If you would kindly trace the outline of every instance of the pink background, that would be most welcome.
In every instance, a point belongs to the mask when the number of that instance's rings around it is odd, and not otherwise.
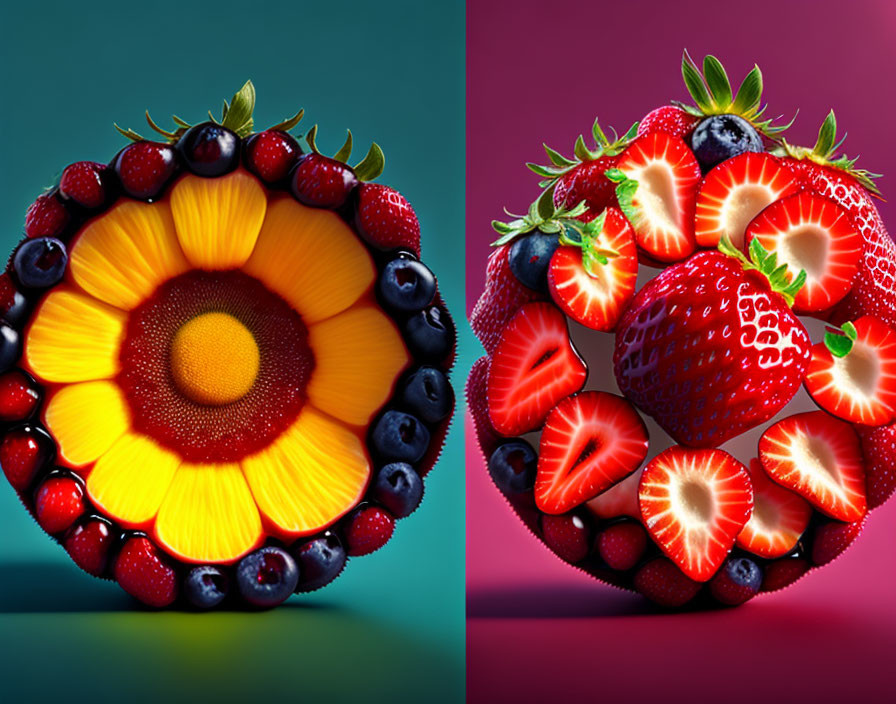
[[[495,237],[488,224],[506,206],[518,213],[537,195],[536,179],[524,166],[525,161],[543,161],[542,141],[569,155],[575,136],[589,129],[595,116],[620,131],[669,98],[686,98],[678,67],[684,46],[698,59],[709,52],[719,56],[736,82],[757,62],[764,72],[769,115],[800,113],[787,139],[810,145],[827,110],[835,108],[842,132],[849,131],[845,153],[863,155],[859,165],[873,172],[896,173],[896,92],[894,88],[896,4],[887,0],[836,2],[801,0],[606,2],[480,0],[468,3],[467,311],[481,292],[488,244]],[[468,701],[557,701],[562,695],[639,702],[652,695],[665,702],[717,698],[726,702],[889,700],[889,675],[896,646],[896,500],[871,514],[864,535],[843,557],[785,591],[734,610],[678,615],[655,612],[641,598],[599,584],[556,558],[524,529],[489,481],[468,420],[467,474]],[[896,231],[893,205],[880,204],[883,216]],[[879,181],[884,193],[896,194],[892,176]]]

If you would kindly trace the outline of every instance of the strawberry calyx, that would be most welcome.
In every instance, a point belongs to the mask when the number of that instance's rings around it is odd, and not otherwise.
[[[852,177],[871,193],[879,196],[880,192],[874,180],[882,175],[854,167],[859,157],[850,159],[845,155],[837,153],[845,140],[846,135],[838,141],[837,136],[837,126],[835,113],[832,109],[823,122],[819,130],[816,144],[811,148],[792,145],[782,138],[780,147],[773,151],[777,156],[788,156],[797,160],[806,159],[820,165],[834,168],[845,172]]]
[[[620,256],[620,252],[613,249],[601,246],[599,240],[607,214],[606,209],[593,220],[584,224],[584,227],[566,227],[561,230],[559,237],[559,245],[575,247],[581,249],[583,267],[586,273],[593,278],[598,278],[597,267],[609,264],[609,260]]]
[[[789,128],[794,120],[782,125],[773,125],[774,120],[779,118],[761,119],[767,107],[761,104],[763,80],[761,71],[757,65],[749,72],[740,85],[736,93],[732,92],[732,87],[727,74],[721,62],[714,55],[708,55],[704,58],[702,72],[685,49],[682,59],[682,76],[695,105],[674,101],[673,104],[690,114],[699,117],[724,114],[731,114],[739,116],[748,122],[761,134],[776,141],[778,134]]]
[[[581,230],[586,225],[579,218],[589,210],[584,200],[571,208],[554,206],[553,195],[556,184],[551,184],[541,194],[530,206],[525,215],[517,215],[504,208],[505,215],[514,219],[508,222],[493,220],[492,227],[501,236],[490,246],[499,247],[509,243],[518,237],[536,230],[549,234],[559,234],[566,228]]]
[[[633,226],[639,221],[639,214],[638,209],[633,203],[634,196],[639,186],[639,182],[635,179],[630,178],[628,175],[619,169],[614,168],[607,171],[604,174],[606,178],[617,185],[615,190],[619,207],[622,212]]]
[[[592,125],[592,135],[595,145],[594,150],[588,147],[582,134],[578,136],[574,146],[574,158],[567,158],[546,144],[543,145],[551,165],[541,165],[530,162],[526,164],[528,168],[543,179],[539,185],[543,188],[547,188],[555,184],[563,176],[583,163],[596,160],[606,156],[615,156],[621,153],[637,135],[638,123],[634,123],[625,134],[619,136],[615,129],[611,128],[612,141],[600,126],[597,117]]]
[[[355,165],[351,167],[357,177],[361,181],[372,181],[383,173],[385,161],[384,153],[377,143],[373,142],[364,158]],[[353,149],[353,139],[351,131],[347,130],[346,138],[342,146],[331,158],[347,165]],[[316,140],[318,125],[313,125],[305,136],[305,141],[313,153],[321,154],[316,145]]]
[[[858,333],[855,325],[851,322],[846,322],[839,328],[829,328],[824,337],[824,344],[834,357],[843,358],[847,356],[851,351],[858,337]]]
[[[254,126],[253,112],[255,107],[256,94],[253,82],[249,79],[234,95],[229,102],[225,100],[223,104],[221,119],[216,118],[209,110],[209,117],[213,122],[233,131],[243,139],[252,133]],[[148,110],[145,113],[145,118],[151,129],[164,137],[167,142],[174,143],[194,125],[175,115],[171,115],[176,127],[173,131],[165,130],[153,121]],[[271,130],[289,131],[299,124],[304,114],[304,110],[299,110],[296,114],[269,128]],[[131,141],[144,141],[144,137],[132,129],[124,129],[113,123],[116,130]]]
[[[777,252],[769,252],[757,239],[753,239],[748,247],[749,258],[732,244],[727,235],[723,235],[717,249],[722,253],[738,260],[745,270],[755,270],[762,274],[767,279],[772,291],[780,294],[785,300],[789,306],[793,305],[795,297],[807,280],[807,272],[803,269],[791,280],[787,264],[777,265]]]

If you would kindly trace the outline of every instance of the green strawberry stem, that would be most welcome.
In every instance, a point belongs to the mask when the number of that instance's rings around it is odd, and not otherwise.
[[[378,177],[383,171],[385,163],[384,153],[377,143],[373,142],[365,157],[352,168],[360,181],[371,181]],[[347,135],[342,147],[331,157],[339,162],[347,164],[353,150],[353,140],[351,131],[347,129]],[[312,152],[321,154],[316,145],[316,138],[318,126],[314,124],[305,137],[305,141]]]
[[[619,257],[620,253],[613,249],[600,246],[599,240],[605,221],[607,213],[605,209],[591,222],[585,223],[584,227],[566,227],[560,232],[559,241],[561,245],[581,248],[583,267],[587,274],[593,278],[597,276],[597,265],[606,266],[611,258]]]
[[[707,55],[704,59],[702,72],[685,49],[682,59],[682,76],[695,105],[688,105],[677,101],[673,103],[690,114],[700,117],[722,114],[732,114],[737,115],[748,121],[758,132],[772,139],[792,125],[793,119],[785,125],[773,125],[774,119],[761,120],[767,106],[761,106],[763,83],[762,73],[757,65],[746,75],[735,95],[723,65],[715,56]]]
[[[838,358],[846,357],[851,351],[857,338],[857,330],[852,322],[846,322],[837,332],[829,331],[825,333],[824,340],[825,345],[832,355]]]
[[[757,239],[752,240],[749,247],[749,258],[732,244],[728,236],[724,234],[718,245],[719,251],[738,260],[745,270],[756,270],[767,278],[772,291],[780,293],[791,307],[796,295],[806,282],[807,274],[805,270],[801,270],[791,282],[787,264],[777,265],[777,253],[767,251]]]
[[[614,168],[606,171],[605,175],[608,180],[617,184],[615,191],[620,209],[631,224],[633,228],[637,229],[640,221],[640,211],[634,204],[634,196],[639,186],[638,181],[629,177],[621,170]]]
[[[874,180],[882,175],[854,167],[858,158],[851,159],[844,155],[836,155],[845,140],[845,136],[837,141],[837,125],[835,113],[831,110],[821,125],[815,145],[811,148],[792,145],[782,138],[780,147],[773,152],[780,156],[788,156],[798,160],[807,159],[821,165],[841,170],[847,173],[873,194],[880,196],[880,192]]]

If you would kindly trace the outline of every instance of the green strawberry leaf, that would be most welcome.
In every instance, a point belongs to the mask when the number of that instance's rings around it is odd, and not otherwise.
[[[847,322],[837,331],[829,331],[825,333],[824,340],[825,345],[832,355],[838,358],[845,358],[851,351],[857,338],[857,330],[852,322]]]
[[[711,55],[708,55],[704,58],[703,69],[704,76],[714,103],[718,108],[723,109],[731,104],[732,100],[732,91],[730,83],[726,73],[722,65],[717,58]]]
[[[372,181],[382,174],[385,164],[385,158],[382,150],[377,143],[373,142],[365,158],[353,167],[356,175],[360,181],[365,182]]]

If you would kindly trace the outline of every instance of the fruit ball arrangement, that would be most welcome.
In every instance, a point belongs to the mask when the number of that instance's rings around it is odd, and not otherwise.
[[[151,607],[277,606],[293,593],[313,592],[339,576],[349,557],[371,554],[390,540],[396,521],[411,515],[422,499],[425,476],[438,457],[455,404],[448,376],[455,353],[455,332],[432,272],[420,260],[420,227],[412,207],[396,190],[371,182],[383,172],[384,155],[376,144],[351,168],[352,135],[332,158],[315,147],[316,125],[304,135],[304,147],[291,134],[303,112],[262,132],[253,132],[254,87],[248,81],[216,118],[193,126],[178,117],[171,132],[146,119],[164,140],[150,142],[131,130],[118,130],[131,141],[108,164],[83,161],[66,166],[56,187],[38,197],[27,211],[24,234],[0,279],[0,466],[34,519],[86,573],[116,580],[125,591]]]
[[[579,136],[571,159],[546,146],[549,165],[527,165],[540,179],[541,194],[525,214],[493,225],[500,236],[488,261],[486,285],[470,320],[488,355],[473,364],[466,393],[491,478],[525,525],[560,557],[605,583],[637,591],[664,607],[735,605],[786,586],[838,556],[859,535],[868,512],[889,498],[896,484],[896,250],[873,203],[875,177],[839,154],[834,113],[825,118],[813,149],[791,145],[780,134],[787,128],[763,117],[761,72],[754,67],[735,93],[719,60],[707,55],[701,70],[685,52],[681,71],[694,103],[658,107],[622,136],[609,137],[595,121],[593,149]]]

